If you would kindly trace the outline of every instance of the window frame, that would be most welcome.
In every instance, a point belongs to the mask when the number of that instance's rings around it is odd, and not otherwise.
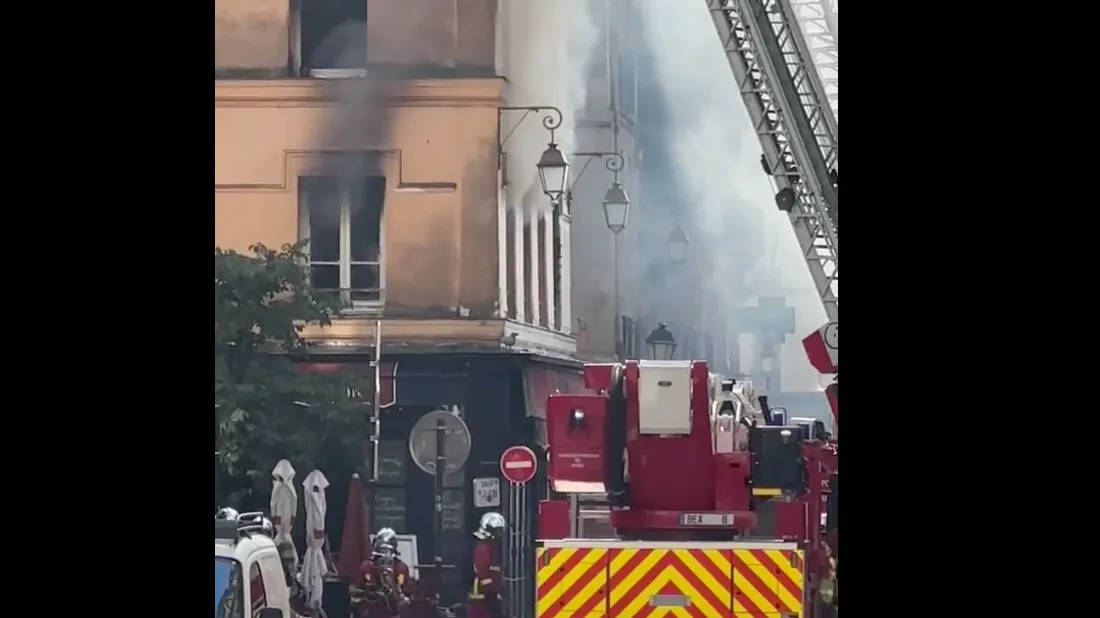
[[[337,266],[339,274],[339,293],[346,306],[342,313],[349,314],[374,312],[385,306],[386,274],[385,198],[379,210],[378,225],[378,257],[376,262],[351,260],[352,251],[351,226],[352,201],[350,189],[341,189],[339,196],[339,257],[337,261],[313,261],[311,245],[307,245],[305,249],[311,274],[313,266]],[[352,300],[351,278],[352,270],[355,266],[376,266],[378,273],[378,298],[374,300]],[[301,178],[334,178],[327,174],[307,174],[299,177],[299,185],[297,193],[299,222],[299,240],[306,240],[311,236],[310,215],[312,206],[308,200],[302,200]]]
[[[269,602],[267,586],[263,576],[263,572],[257,560],[253,560],[249,566],[249,585],[250,599],[249,610],[252,618],[257,618],[262,610],[269,606]],[[255,586],[257,581],[259,582],[260,594],[261,599],[257,596]]]
[[[303,47],[303,4],[309,0],[289,0],[288,31],[288,45],[290,60],[290,69],[292,76],[317,79],[336,79],[362,77],[366,77],[367,72],[365,68],[349,68],[315,67],[307,63],[306,51]]]

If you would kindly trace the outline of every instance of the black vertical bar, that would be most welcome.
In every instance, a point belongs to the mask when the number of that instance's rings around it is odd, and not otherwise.
[[[443,535],[443,503],[444,477],[446,470],[445,445],[446,422],[440,418],[436,423],[435,434],[436,453],[435,462],[434,490],[435,498],[435,510],[433,526],[433,540],[435,575],[438,579],[436,585],[442,587],[442,571],[443,559],[442,555]]]

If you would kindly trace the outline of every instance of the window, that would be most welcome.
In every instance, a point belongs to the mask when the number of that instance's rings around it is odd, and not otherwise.
[[[241,579],[241,566],[238,561],[228,558],[215,557],[215,618],[242,618],[243,588]]]
[[[619,52],[618,57],[618,97],[619,113],[623,114],[629,121],[636,122],[637,116],[637,81],[638,55],[634,52]]]
[[[253,618],[258,618],[260,611],[268,606],[265,587],[258,562],[253,562],[249,570],[250,582],[251,610]]]
[[[383,274],[381,257],[382,237],[382,210],[385,193],[385,177],[375,176],[354,178],[339,176],[311,176],[299,178],[300,233],[309,240],[310,269],[312,284],[321,290],[339,290],[345,303],[354,308],[374,308],[382,302]]]
[[[352,69],[361,74],[366,65],[367,57],[367,0],[292,0],[292,45],[296,67],[300,74],[320,77],[329,76],[347,76]],[[340,70],[339,74],[325,75],[324,70]]]

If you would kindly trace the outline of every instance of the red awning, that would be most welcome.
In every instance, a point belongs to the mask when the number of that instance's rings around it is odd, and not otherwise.
[[[314,362],[310,361],[299,364],[303,371],[318,374],[334,373],[341,370],[350,371],[353,375],[369,380],[373,380],[374,372],[370,363],[357,361],[353,362]],[[395,405],[397,398],[396,384],[397,362],[382,362],[380,369],[380,407],[385,408]]]

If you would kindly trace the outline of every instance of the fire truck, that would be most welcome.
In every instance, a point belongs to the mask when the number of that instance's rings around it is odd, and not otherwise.
[[[835,379],[825,390],[834,421],[831,435],[820,423],[796,421],[771,413],[765,400],[752,407],[734,383],[711,376],[705,362],[629,360],[621,363],[588,365],[584,369],[586,385],[597,394],[550,395],[546,409],[551,489],[569,500],[548,500],[540,507],[540,545],[536,551],[536,617],[541,618],[688,618],[835,618],[838,614],[838,383]],[[811,364],[823,374],[838,374],[838,219],[837,24],[834,0],[705,0],[762,150],[761,165],[773,184],[776,206],[788,216],[829,321],[802,341]],[[604,496],[615,539],[577,538],[578,495]]]
[[[711,618],[833,618],[838,615],[837,444],[825,431],[824,423],[779,424],[764,398],[751,410],[733,380],[715,380],[704,361],[640,361],[585,366],[586,385],[598,394],[551,395],[546,406],[551,489],[564,495],[606,495],[614,539],[576,538],[551,529],[554,519],[546,508],[540,518],[542,540],[536,551],[536,617],[541,618],[626,618],[664,616]],[[748,441],[733,438],[743,428]]]

